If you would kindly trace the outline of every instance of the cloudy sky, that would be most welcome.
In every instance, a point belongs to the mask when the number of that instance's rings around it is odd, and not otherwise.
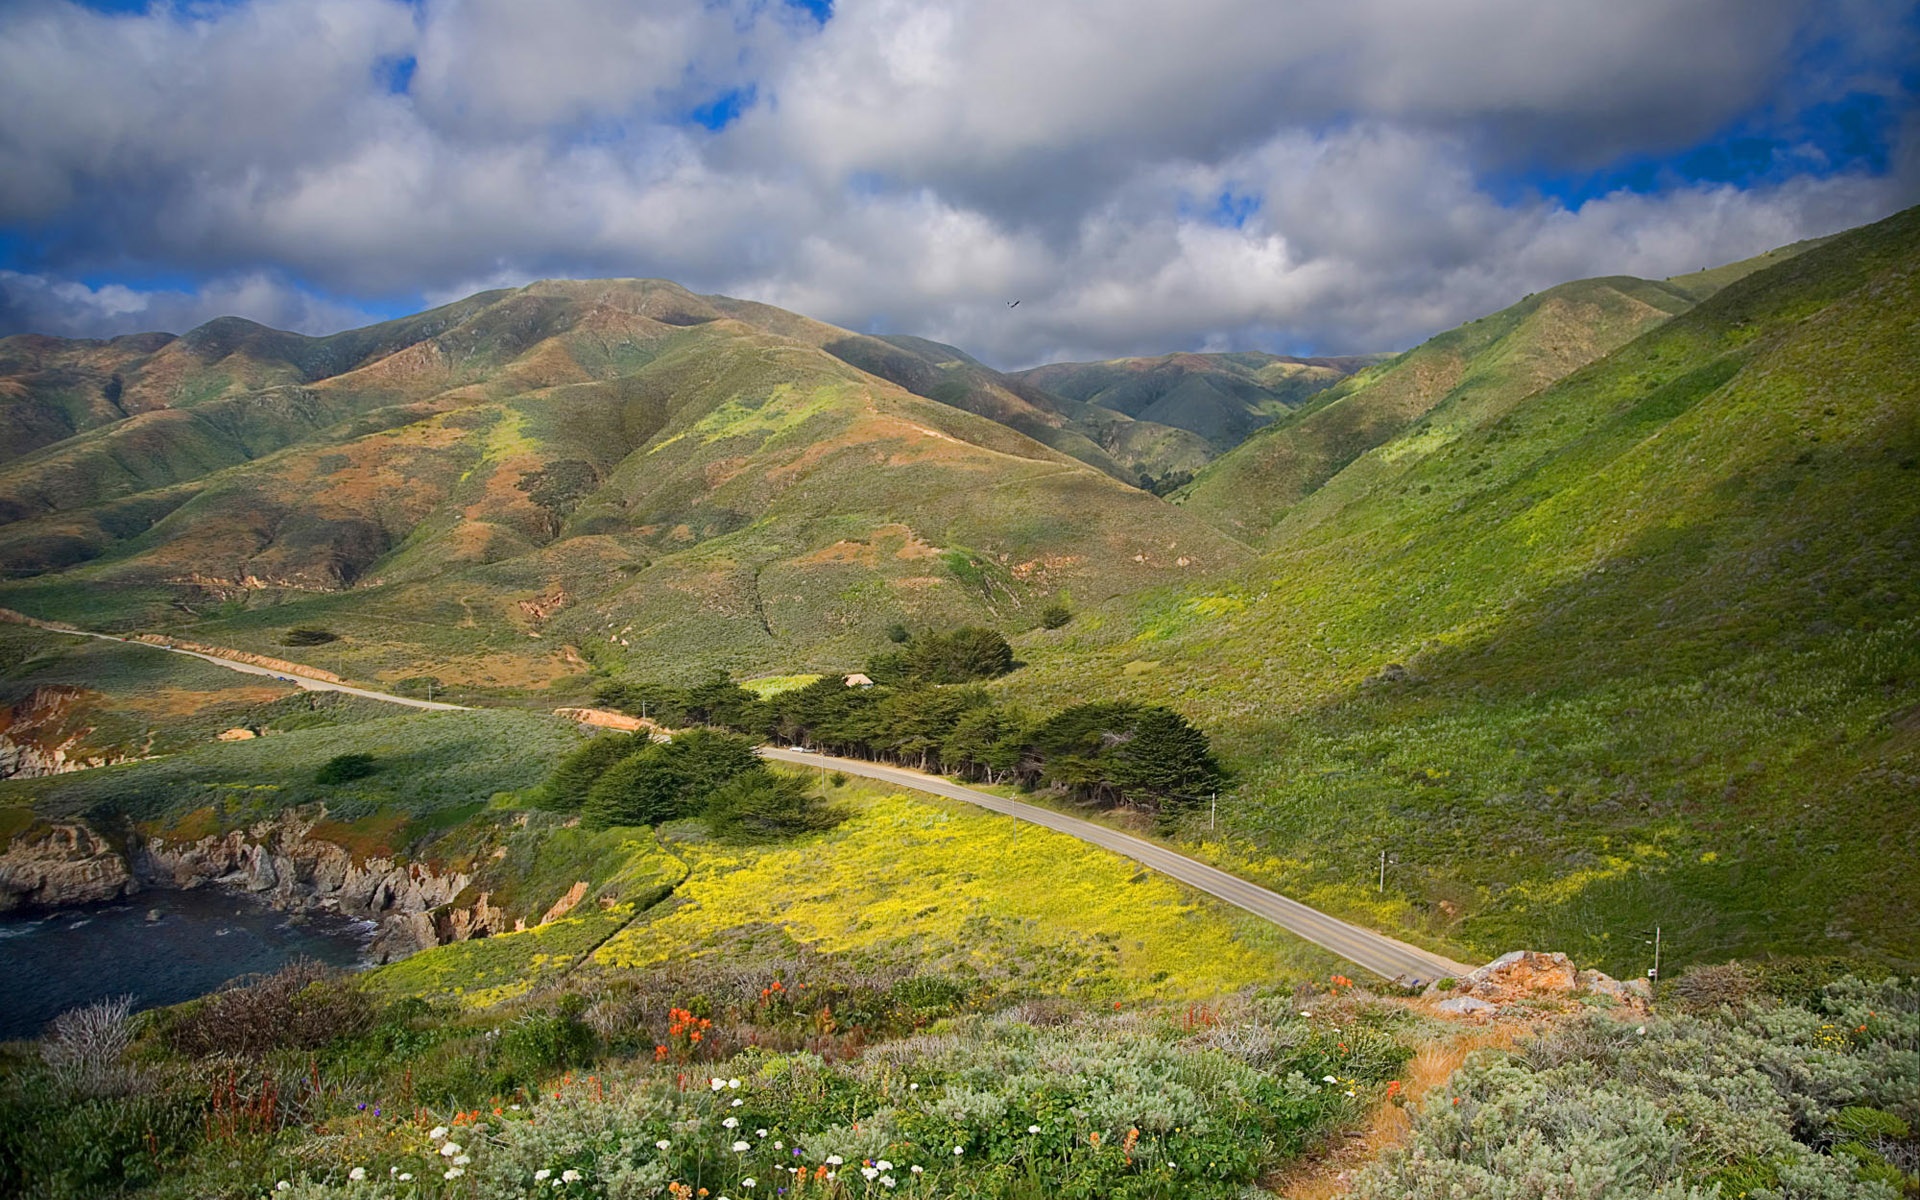
[[[481,0],[235,0],[220,2],[0,0],[0,329],[92,336],[189,326],[228,312],[304,332],[326,332],[534,278],[640,275],[767,301],[863,331],[919,333],[958,343],[997,366],[1195,348],[1327,353],[1396,349],[1560,280],[1616,272],[1661,278],[1874,219],[1920,200],[1920,18],[1907,0]]]

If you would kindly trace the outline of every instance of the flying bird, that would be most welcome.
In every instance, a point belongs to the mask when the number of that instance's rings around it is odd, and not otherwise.
[[[1017,307],[1020,303],[1020,301],[1016,299],[1007,303],[1007,307],[1010,309]]]

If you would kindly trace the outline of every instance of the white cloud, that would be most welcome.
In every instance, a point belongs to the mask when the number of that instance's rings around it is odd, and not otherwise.
[[[128,330],[228,311],[303,328],[358,318],[354,308],[300,298],[293,277],[336,295],[453,297],[465,289],[554,275],[654,275],[772,302],[843,324],[936,335],[1000,363],[1226,344],[1337,350],[1392,348],[1571,276],[1616,272],[1667,275],[1871,219],[1914,197],[1916,132],[1910,119],[1887,176],[1802,174],[1743,191],[1682,183],[1567,206],[1495,191],[1487,171],[1532,162],[1579,164],[1680,146],[1758,108],[1881,88],[1911,39],[1890,0],[1623,0],[1607,5],[1540,5],[1537,0],[1191,0],[1176,11],[1159,0],[840,0],[824,28],[775,0],[427,0],[258,0],[109,17],[59,0],[26,0],[0,12],[0,224],[25,232],[32,265],[7,277],[1,329]],[[195,295],[80,287],[60,279],[110,277],[121,264],[212,280]],[[758,99],[737,124],[716,135],[677,118],[726,89],[750,87]],[[1811,78],[1797,40],[1851,49]],[[418,59],[409,94],[390,91],[396,62]],[[1223,192],[1242,200],[1237,223],[1211,217]]]
[[[376,318],[362,308],[321,298],[262,272],[212,279],[193,291],[170,289],[138,289],[119,284],[97,286],[36,274],[0,269],[0,334],[27,330],[63,337],[100,338],[135,332],[181,332],[220,316],[240,316],[272,327],[311,334],[324,334],[369,323]]]

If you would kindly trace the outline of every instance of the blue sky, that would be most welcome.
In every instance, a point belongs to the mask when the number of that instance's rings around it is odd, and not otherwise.
[[[857,329],[921,333],[961,345],[998,365],[1205,347],[1333,353],[1399,348],[1553,283],[1587,274],[1676,274],[1881,217],[1920,198],[1920,21],[1910,5],[1876,0],[1623,0],[1604,6],[1540,6],[1536,0],[1052,0],[687,0],[226,0],[220,3],[18,0],[0,10],[0,331],[93,336],[190,325],[227,313],[320,333],[543,276],[649,275],[778,304]]]

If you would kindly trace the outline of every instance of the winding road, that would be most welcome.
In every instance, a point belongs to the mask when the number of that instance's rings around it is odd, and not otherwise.
[[[1446,977],[1462,978],[1474,968],[1340,920],[1211,866],[1152,843],[1085,820],[967,787],[914,770],[784,748],[762,747],[761,756],[775,761],[842,771],[969,803],[1039,825],[1107,849],[1263,918],[1386,979],[1408,976],[1425,981]]]
[[[1127,857],[1198,890],[1257,915],[1383,978],[1411,977],[1422,981],[1467,975],[1473,968],[1339,919],[1162,846],[1095,823],[977,790],[915,770],[782,748],[761,747],[760,755],[774,761],[841,771],[972,804],[1059,832]],[[142,646],[199,659],[234,671],[276,679],[312,691],[333,691],[418,709],[440,711],[464,710],[467,706],[420,700],[310,677],[208,653],[66,627],[41,626],[51,631]]]

